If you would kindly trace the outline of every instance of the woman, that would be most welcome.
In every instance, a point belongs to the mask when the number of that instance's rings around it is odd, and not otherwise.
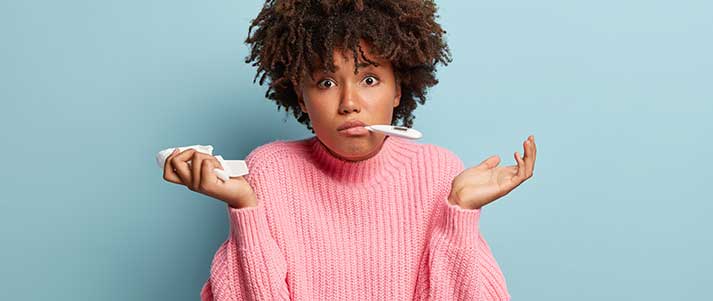
[[[532,175],[536,151],[532,135],[524,143],[524,159],[515,151],[516,166],[498,167],[499,158],[493,155],[477,166],[465,169],[461,160],[450,150],[431,144],[419,144],[396,136],[390,137],[363,129],[363,125],[396,123],[400,119],[403,126],[411,126],[417,98],[423,105],[427,88],[436,84],[435,64],[451,62],[442,34],[446,32],[435,22],[436,7],[431,1],[321,1],[323,2],[268,1],[249,29],[258,28],[247,40],[253,47],[247,61],[258,67],[256,78],[262,73],[260,84],[269,76],[270,84],[266,96],[287,109],[292,109],[296,118],[316,134],[310,138],[292,141],[274,141],[254,149],[246,158],[250,174],[222,182],[210,171],[221,166],[214,157],[189,149],[180,153],[176,151],[166,161],[164,179],[226,202],[230,221],[230,235],[214,255],[210,275],[201,292],[201,300],[510,300],[505,279],[479,229],[481,207],[503,196]]]

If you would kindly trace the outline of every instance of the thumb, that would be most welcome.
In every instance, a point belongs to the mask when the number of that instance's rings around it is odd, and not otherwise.
[[[496,155],[492,155],[486,159],[481,162],[478,166],[479,169],[485,170],[490,169],[496,166],[500,163],[500,157]]]
[[[201,182],[205,181],[207,183],[216,183],[221,182],[217,179],[217,175],[214,172],[214,163],[210,160],[204,160],[201,172]]]

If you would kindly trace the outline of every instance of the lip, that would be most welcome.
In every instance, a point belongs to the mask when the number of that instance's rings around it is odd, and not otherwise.
[[[338,133],[347,136],[361,136],[368,135],[370,131],[364,127],[356,126],[357,127],[353,127],[346,129],[338,131]]]
[[[337,131],[340,131],[355,127],[362,127],[367,125],[363,122],[359,120],[350,120],[340,125],[337,129]]]

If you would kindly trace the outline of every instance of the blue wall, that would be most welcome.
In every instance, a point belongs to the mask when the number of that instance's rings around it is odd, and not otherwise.
[[[428,104],[417,109],[414,127],[424,133],[423,143],[434,143],[452,149],[470,167],[492,154],[499,154],[507,166],[515,163],[512,155],[530,133],[536,136],[538,155],[534,176],[508,195],[484,208],[481,228],[506,276],[511,295],[517,300],[660,300],[709,299],[713,265],[712,196],[704,187],[711,181],[711,138],[713,107],[713,6],[707,1],[547,1],[503,2],[439,1],[440,15],[455,60],[439,70],[440,84],[430,91]],[[224,203],[163,180],[153,158],[158,150],[177,145],[212,144],[227,159],[241,159],[257,146],[278,139],[302,139],[312,133],[264,98],[264,88],[252,83],[255,69],[244,63],[248,23],[262,7],[259,1],[1,1],[0,5],[0,128],[2,140],[1,207],[0,300],[195,300],[208,274],[213,254],[227,236],[228,224]]]

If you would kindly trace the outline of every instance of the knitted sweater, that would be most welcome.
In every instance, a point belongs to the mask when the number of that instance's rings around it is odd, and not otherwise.
[[[462,161],[448,149],[431,144],[422,144],[394,136],[386,136],[380,151],[372,157],[361,161],[346,161],[332,155],[316,136],[301,140],[278,140],[256,147],[245,159],[250,171],[245,177],[255,192],[258,200],[257,206],[237,209],[226,205],[230,226],[228,238],[218,249],[213,258],[209,276],[200,293],[202,300],[496,300],[510,300],[504,277],[479,229],[479,220],[482,209],[465,209],[447,202],[453,178],[464,169]]]

